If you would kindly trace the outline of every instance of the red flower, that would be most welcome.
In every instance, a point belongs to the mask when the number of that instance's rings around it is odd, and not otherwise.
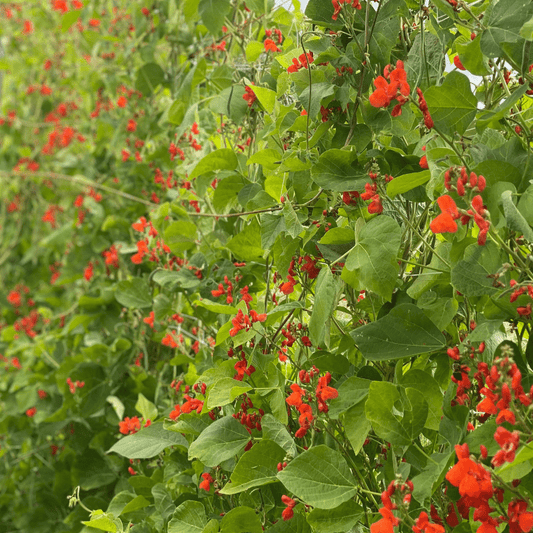
[[[31,418],[35,415],[37,411],[36,407],[33,407],[26,410],[26,415]]]
[[[128,132],[135,132],[137,127],[137,123],[132,119],[131,118],[128,122],[127,129]]]
[[[423,169],[427,169],[429,168],[427,160],[427,156],[425,155],[423,155],[419,162],[419,166]]]
[[[487,499],[492,496],[493,490],[490,473],[481,465],[475,462],[469,458],[465,457],[463,451],[460,447],[456,446],[456,453],[460,458],[458,462],[446,475],[446,479],[454,486],[458,487],[461,496],[467,496],[473,498],[480,498]]]
[[[119,432],[125,435],[133,434],[140,430],[141,426],[139,418],[136,416],[131,418],[125,417],[123,421],[119,422]]]
[[[257,100],[257,97],[251,88],[247,86],[246,88],[245,86],[245,95],[244,93],[243,98],[246,102],[247,100],[248,107],[252,107],[253,103]]]
[[[371,525],[370,528],[371,533],[393,533],[393,527],[399,524],[399,519],[395,517],[391,510],[384,507],[382,507],[379,511],[383,518],[376,522]]]
[[[33,33],[34,29],[33,24],[31,21],[27,20],[24,21],[23,30],[23,34],[27,34],[26,35]]]
[[[286,521],[292,518],[294,514],[293,509],[296,505],[296,501],[289,497],[285,495],[282,495],[281,499],[283,503],[287,506],[282,513],[282,517],[284,521]]]
[[[430,224],[430,228],[434,234],[448,232],[453,233],[457,231],[457,226],[455,219],[459,218],[459,213],[454,200],[448,195],[443,195],[437,199],[437,202],[442,212],[442,213],[435,218]]]
[[[199,489],[200,488],[208,492],[210,491],[210,485],[215,481],[209,473],[203,473],[201,476],[203,480],[199,485]]]
[[[277,46],[275,42],[271,39],[269,38],[264,41],[264,47],[266,52],[272,51],[273,52],[279,52],[281,51]]]
[[[148,317],[144,318],[143,321],[143,322],[147,324],[153,329],[154,327],[154,322],[155,316],[154,311],[151,311]]]
[[[87,266],[84,271],[84,278],[87,280],[85,281],[89,281],[92,279],[94,272],[94,266],[92,262],[89,262]]]

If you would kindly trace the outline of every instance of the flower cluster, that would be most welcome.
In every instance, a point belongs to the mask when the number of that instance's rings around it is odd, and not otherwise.
[[[312,396],[296,383],[289,386],[292,392],[286,399],[287,404],[296,408],[299,414],[298,421],[300,427],[295,433],[295,437],[302,438],[306,435],[314,419],[313,411],[311,405],[304,402],[304,399],[311,400]],[[332,377],[328,371],[325,375],[319,378],[315,393],[318,405],[318,410],[325,413],[328,411],[327,400],[338,397],[338,391],[329,385]],[[318,374],[318,369],[314,368],[310,374],[300,372],[299,376],[302,383],[308,383],[307,376]]]
[[[308,68],[309,64],[313,63],[314,59],[313,52],[307,52],[306,54],[302,54],[297,58],[292,58],[292,64],[287,68],[287,72],[292,73],[296,72],[303,68]]]
[[[267,319],[267,315],[265,313],[259,314],[254,310],[250,310],[249,315],[245,315],[240,308],[238,313],[232,320],[233,328],[230,329],[230,336],[233,337],[241,330],[244,329],[248,331],[252,326],[253,323],[258,322],[263,322]]]
[[[397,116],[401,115],[401,109],[404,104],[407,103],[410,92],[410,87],[407,81],[407,75],[402,61],[398,60],[396,64],[396,68],[390,72],[390,65],[387,65],[384,70],[384,76],[379,76],[373,81],[376,89],[370,96],[369,100],[371,105],[378,108],[382,107],[385,108],[394,100],[398,102],[395,106],[392,112],[392,116]]]
[[[332,20],[336,21],[341,11],[343,4],[351,5],[354,9],[361,10],[362,8],[361,3],[360,5],[360,0],[331,0],[334,8],[334,12],[332,16]]]

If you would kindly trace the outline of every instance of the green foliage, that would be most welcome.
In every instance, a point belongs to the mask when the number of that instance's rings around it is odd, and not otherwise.
[[[525,0],[350,1],[310,0],[302,13],[300,1],[246,0],[58,1],[0,3],[0,358],[4,367],[0,383],[0,533],[88,533],[92,531],[161,533],[319,533],[443,532],[437,521],[460,531],[530,530],[533,460],[531,444],[533,271],[533,167],[531,162],[533,109],[533,4]],[[475,489],[482,476],[494,490],[490,496]]]

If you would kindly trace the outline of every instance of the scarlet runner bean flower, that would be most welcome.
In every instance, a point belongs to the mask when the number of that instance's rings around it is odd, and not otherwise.
[[[131,418],[125,416],[124,420],[119,423],[119,430],[121,434],[127,435],[135,433],[141,429],[141,424],[139,418],[135,416]]]
[[[387,66],[384,72],[385,76],[379,76],[373,81],[376,89],[370,96],[369,100],[371,105],[378,108],[382,107],[385,108],[395,99],[398,103],[392,111],[392,116],[397,116],[401,114],[401,108],[408,100],[407,98],[410,93],[410,87],[407,81],[407,75],[402,61],[398,60],[395,68],[389,75]],[[391,79],[389,84],[386,78]]]
[[[294,515],[294,513],[293,509],[296,505],[296,501],[285,495],[282,495],[281,499],[283,503],[287,506],[282,512],[282,517],[284,521],[290,520]]]
[[[361,3],[360,5],[360,0],[331,0],[334,8],[334,12],[331,19],[336,21],[341,11],[343,4],[351,5],[354,9],[361,10],[362,8]]]
[[[437,199],[437,202],[442,212],[442,213],[435,218],[430,224],[430,228],[433,233],[446,233],[450,232],[452,233],[456,232],[458,228],[455,220],[460,217],[457,206],[454,200],[448,195],[443,195]]]
[[[201,476],[203,480],[199,485],[199,489],[200,488],[208,492],[210,491],[211,485],[215,480],[213,478],[209,473],[203,473]]]

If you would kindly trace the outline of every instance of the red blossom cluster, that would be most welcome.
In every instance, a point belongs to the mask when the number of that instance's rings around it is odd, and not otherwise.
[[[242,329],[249,330],[254,322],[264,322],[268,316],[264,313],[259,315],[255,310],[250,310],[249,315],[245,315],[240,308],[238,313],[232,320],[233,328],[230,329],[230,336],[233,337]]]
[[[313,63],[314,59],[313,52],[308,52],[303,54],[302,54],[297,58],[292,58],[292,64],[287,68],[287,72],[292,73],[296,72],[303,68],[308,68],[309,64]]]
[[[371,533],[393,533],[393,527],[400,524],[400,519],[394,515],[393,511],[398,508],[397,504],[393,502],[393,496],[397,500],[401,501],[402,505],[408,506],[411,500],[411,494],[413,490],[413,483],[409,480],[404,483],[400,483],[397,481],[390,482],[386,490],[381,495],[382,507],[378,510],[382,518],[371,525],[370,529]],[[444,533],[444,527],[441,531],[435,533]],[[422,519],[418,528],[423,524]]]
[[[407,75],[402,61],[398,60],[395,69],[390,72],[390,65],[387,65],[384,70],[384,76],[379,76],[373,81],[376,89],[370,96],[369,100],[371,105],[378,108],[382,107],[385,108],[394,100],[398,102],[395,106],[392,112],[392,116],[399,116],[403,105],[407,103],[410,92],[410,87],[407,81]]]
[[[251,434],[251,431],[255,429],[261,431],[262,429],[261,424],[261,420],[265,413],[262,409],[258,409],[257,412],[247,412],[251,409],[255,409],[253,403],[249,397],[244,393],[244,398],[242,403],[240,405],[240,410],[232,415],[235,419],[239,420],[242,425],[245,426],[249,433]]]
[[[522,285],[517,288],[511,293],[510,300],[511,303],[515,302],[522,294],[527,294],[529,298],[533,300],[533,285],[528,284]],[[531,318],[532,310],[532,304],[528,303],[527,305],[517,306],[517,313],[521,316],[527,318]],[[511,287],[515,287],[517,284],[516,280],[511,280],[510,283]]]
[[[204,402],[198,399],[190,397],[187,393],[184,396],[185,401],[182,405],[176,404],[173,409],[170,413],[168,417],[175,421],[182,413],[189,413],[194,411],[199,414],[200,414],[203,408]]]
[[[363,8],[362,7],[359,0],[331,0],[334,8],[334,12],[332,16],[332,20],[336,21],[339,15],[344,4],[351,5],[355,9],[359,10]]]
[[[199,488],[204,490],[208,492],[210,491],[211,485],[215,480],[214,479],[209,473],[203,473],[200,477],[204,480],[199,484]]]
[[[102,256],[105,262],[107,275],[110,273],[109,268],[110,267],[117,269],[119,268],[119,263],[118,250],[114,244],[109,249],[102,252]]]
[[[420,88],[416,89],[419,101],[419,107],[423,114],[425,126],[429,129],[432,129],[434,127],[434,123],[429,112],[429,110],[423,94]]]
[[[221,296],[226,295],[226,304],[232,304],[234,300],[232,295],[233,289],[233,284],[225,274],[223,283],[219,283],[217,289],[211,291],[212,296],[217,297],[217,298]],[[223,287],[225,283],[226,287]]]
[[[454,221],[460,218],[462,225],[467,224],[473,217],[475,224],[479,227],[478,240],[478,244],[483,246],[486,242],[487,236],[490,227],[489,214],[483,203],[482,197],[478,194],[472,198],[470,202],[471,208],[466,210],[459,210],[454,200],[448,195],[444,195],[438,198],[437,202],[442,212],[430,224],[430,228],[433,233],[453,233],[457,231],[457,223]],[[465,187],[470,188],[472,192],[483,191],[486,185],[485,177],[481,176],[477,176],[472,172],[469,179],[466,170],[463,166],[460,171],[461,175],[457,180],[457,186],[451,186],[451,179],[453,168],[445,173],[445,187],[449,190],[455,189],[460,196],[464,196],[466,192]]]
[[[77,388],[82,388],[85,386],[85,382],[77,380],[74,383],[70,377],[67,377],[66,381],[69,387],[69,390],[71,394],[75,394]]]
[[[303,438],[309,430],[314,419],[313,410],[310,404],[304,402],[304,399],[310,401],[313,397],[297,384],[295,383],[290,386],[292,392],[286,399],[287,404],[296,408],[299,414],[298,421],[300,427],[295,433],[295,438]],[[331,379],[331,375],[328,371],[324,376],[319,377],[315,393],[318,405],[319,412],[328,412],[327,400],[338,397],[338,391],[329,385]],[[301,374],[303,378],[302,383],[307,383],[307,374]],[[318,373],[318,369],[313,366],[313,376]]]
[[[127,435],[134,434],[141,429],[141,423],[138,417],[136,416],[131,418],[125,417],[123,421],[119,422],[119,430],[121,434]]]
[[[489,370],[488,365],[482,362],[477,366],[479,371],[484,380],[484,386],[480,389],[480,393],[485,397],[478,405],[476,409],[480,412],[492,415],[497,415],[496,419],[496,423],[508,422],[513,426],[516,422],[515,414],[512,409],[513,402],[513,398],[521,404],[527,407],[533,403],[533,388],[526,394],[521,383],[522,375],[516,364],[507,356],[496,360]]]
[[[243,95],[243,99],[247,102],[247,106],[251,108],[254,103],[257,99],[257,97],[252,88],[246,85],[245,89],[245,93]]]
[[[282,519],[285,521],[289,520],[294,516],[294,512],[293,510],[296,505],[296,501],[285,495],[282,495],[281,500],[286,506],[286,507],[282,512]]]
[[[368,206],[368,212],[371,214],[379,214],[383,212],[383,207],[379,193],[377,191],[377,184],[375,183],[371,184],[366,182],[365,187],[365,192],[360,195],[361,200],[372,200]]]
[[[246,359],[244,351],[241,351],[241,360],[234,364],[234,368],[237,373],[234,377],[235,380],[242,381],[245,374],[249,376],[256,371],[255,367],[251,365],[249,367]]]

